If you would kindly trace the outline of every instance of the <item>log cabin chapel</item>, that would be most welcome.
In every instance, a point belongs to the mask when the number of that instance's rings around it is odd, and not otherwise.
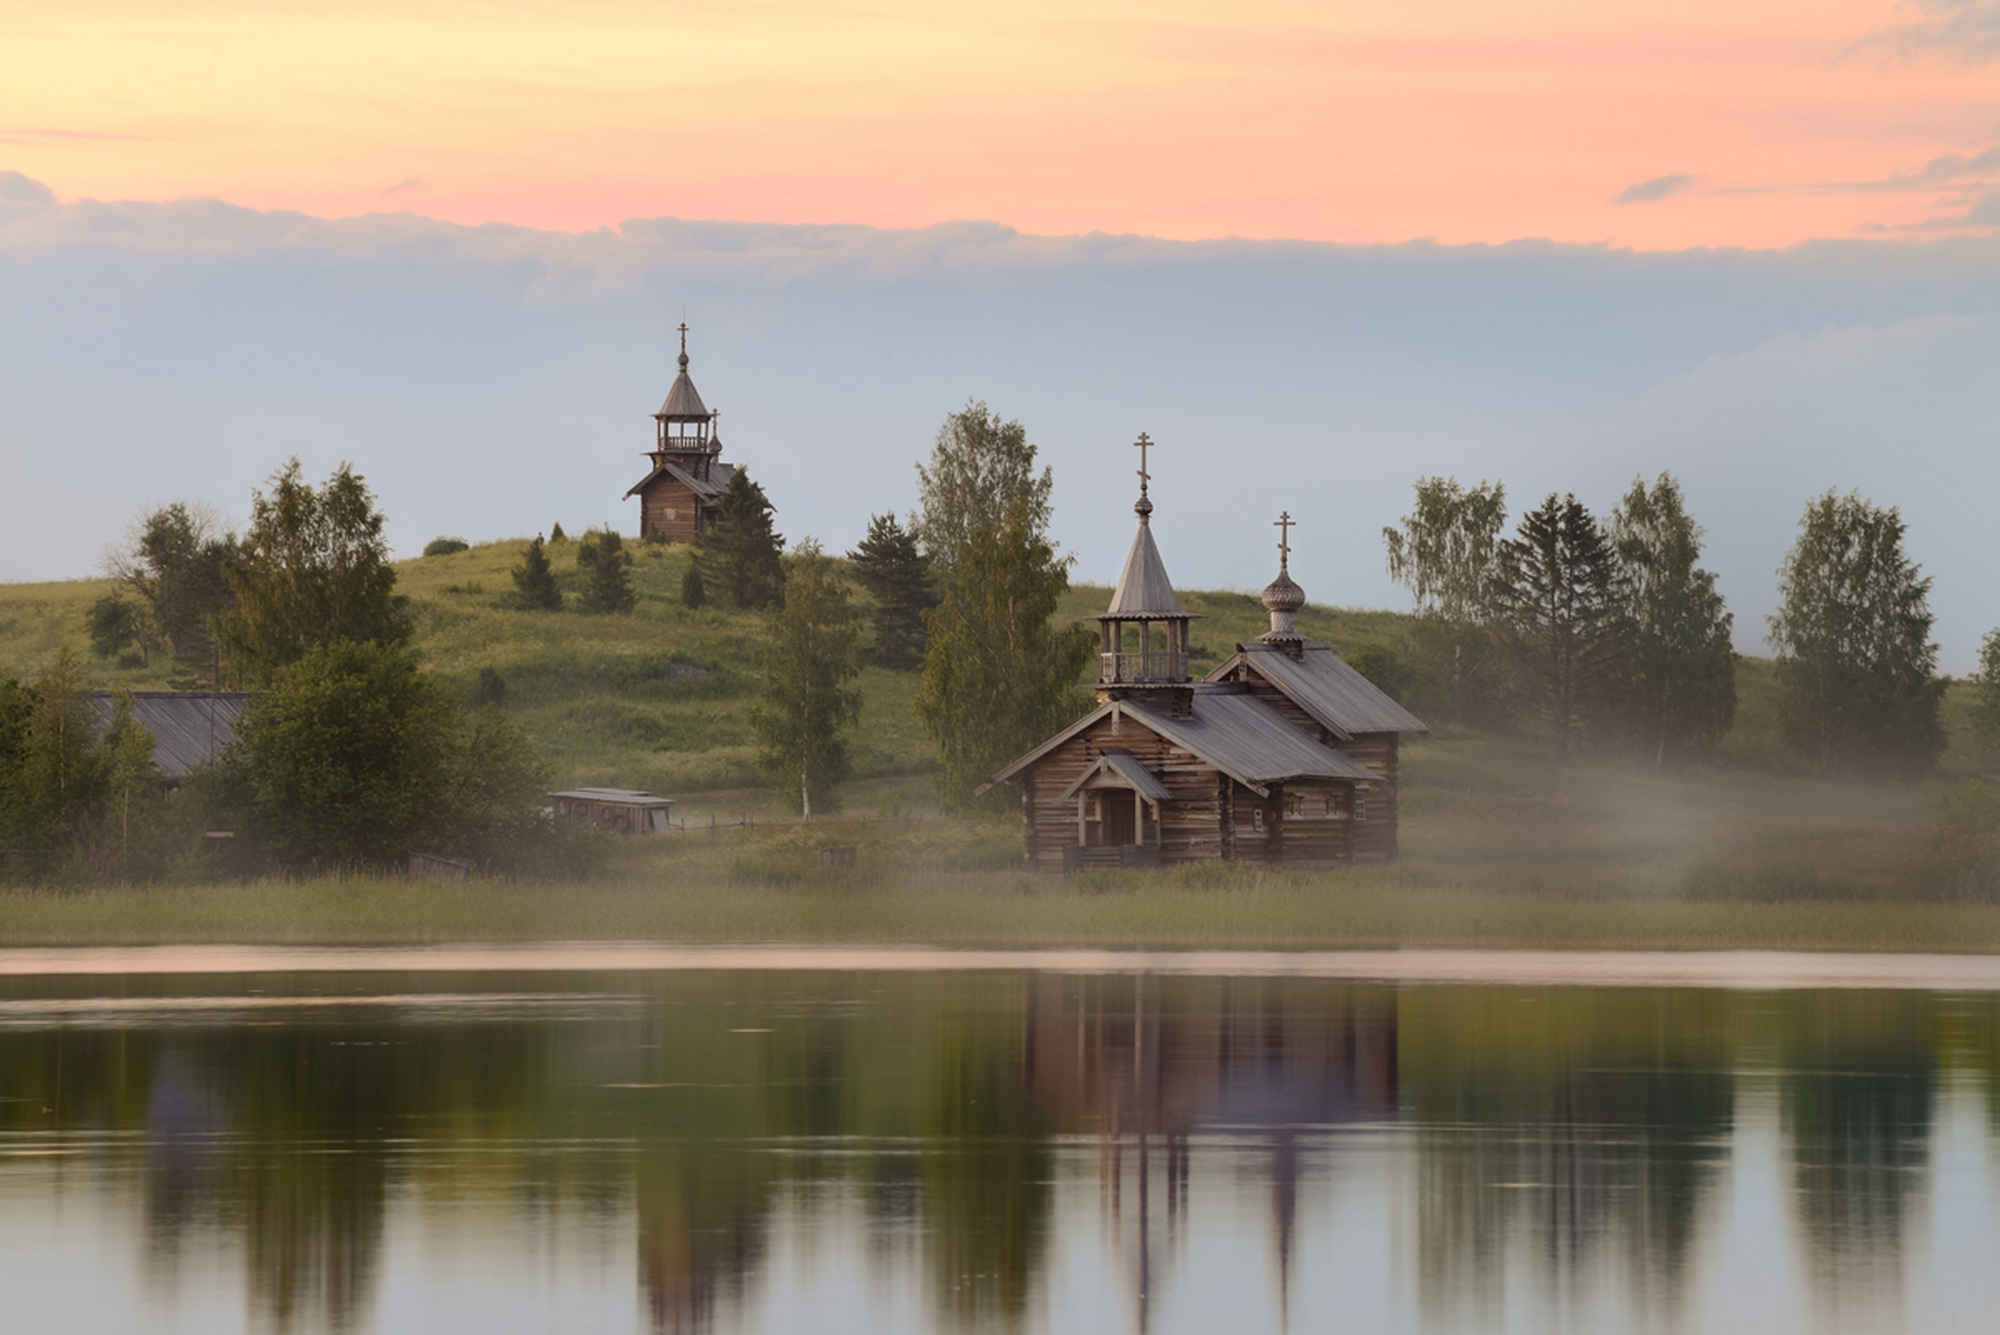
[[[1151,532],[1146,453],[1152,442],[1142,433],[1137,531],[1107,611],[1100,618],[1100,670],[1094,710],[994,775],[986,786],[1012,781],[1021,784],[1027,863],[1039,871],[1227,859],[1312,867],[1391,861],[1396,853],[1400,737],[1428,728],[1324,644],[1304,638],[1294,624],[1307,596],[1288,574],[1290,513],[1280,516],[1278,576],[1261,593],[1271,628],[1196,682],[1189,676],[1189,626]]]
[[[687,344],[688,327],[684,321],[679,325],[680,345],[678,372],[659,411],[654,414],[656,429],[654,448],[646,453],[652,465],[648,475],[628,490],[626,499],[636,496],[641,500],[640,538],[675,543],[690,543],[707,528],[715,506],[728,485],[735,466],[720,463],[719,412],[706,409],[690,377]]]

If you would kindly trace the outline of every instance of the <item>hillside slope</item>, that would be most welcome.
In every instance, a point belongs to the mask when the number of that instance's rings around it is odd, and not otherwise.
[[[508,707],[545,751],[560,783],[643,787],[670,793],[747,788],[760,783],[749,719],[763,618],[710,606],[693,612],[680,604],[680,584],[690,558],[687,548],[632,544],[637,609],[630,615],[525,612],[511,607],[511,573],[528,544],[517,540],[483,544],[465,552],[398,563],[398,584],[418,613],[417,647],[429,666],[469,699],[483,668],[501,674]],[[173,672],[166,662],[124,668],[90,656],[83,617],[90,603],[112,588],[107,580],[0,585],[0,672],[29,676],[66,645],[81,657],[94,684],[111,689],[163,689]],[[862,673],[863,717],[853,743],[858,779],[913,780],[934,768],[934,754],[912,709],[917,675],[870,668]],[[1195,671],[1203,672],[1265,627],[1265,614],[1252,593],[1182,591],[1182,601],[1196,616],[1192,640]],[[1739,669],[1740,717],[1723,753],[1725,761],[1762,768],[1778,765],[1775,683],[1769,662],[1746,658]],[[1412,619],[1406,614],[1312,606],[1300,615],[1300,628],[1352,657],[1404,651]],[[1059,614],[1067,620],[1094,616],[1109,600],[1105,587],[1082,584],[1069,590]],[[1965,691],[1955,688],[1946,702],[1956,746],[1946,769],[1964,769]],[[575,542],[550,543],[549,554],[567,595],[580,586]],[[927,784],[894,784],[914,799]]]

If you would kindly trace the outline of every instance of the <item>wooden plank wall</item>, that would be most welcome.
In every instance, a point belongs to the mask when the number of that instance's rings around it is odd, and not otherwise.
[[[1038,870],[1061,871],[1063,847],[1077,844],[1076,799],[1062,794],[1109,749],[1128,750],[1159,777],[1174,799],[1161,803],[1159,839],[1163,863],[1214,859],[1222,856],[1222,815],[1226,778],[1207,762],[1165,741],[1130,718],[1105,718],[1037,762],[1023,787],[1028,862]],[[1146,835],[1151,842],[1150,820]]]
[[[662,477],[641,493],[641,537],[656,538],[671,543],[692,543],[697,533],[697,499],[691,488],[671,477]]]
[[[1353,833],[1353,854],[1355,861],[1393,861],[1398,849],[1399,736],[1393,733],[1361,734],[1342,742],[1297,704],[1245,665],[1240,665],[1226,678],[1249,687],[1249,693],[1296,727],[1324,745],[1352,756],[1385,781],[1370,788],[1362,789],[1359,802],[1360,812]]]

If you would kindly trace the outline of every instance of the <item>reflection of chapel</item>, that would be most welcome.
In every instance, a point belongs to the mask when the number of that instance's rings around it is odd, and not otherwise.
[[[641,500],[640,537],[668,542],[690,542],[708,527],[713,511],[735,470],[733,466],[719,462],[718,414],[705,407],[689,375],[686,345],[687,325],[678,326],[681,340],[677,375],[659,411],[655,415],[656,435],[653,449],[648,452],[652,471],[625,494]]]
[[[1151,442],[1142,434],[1138,528],[1108,610],[1100,618],[1100,670],[1095,709],[998,773],[990,781],[1022,784],[1027,862],[1041,870],[1221,859],[1315,866],[1388,861],[1396,855],[1399,736],[1426,733],[1426,726],[1325,645],[1298,634],[1294,620],[1307,598],[1288,573],[1290,515],[1281,516],[1280,571],[1261,596],[1271,626],[1197,683],[1188,670],[1190,614],[1180,607],[1151,532],[1144,450]]]

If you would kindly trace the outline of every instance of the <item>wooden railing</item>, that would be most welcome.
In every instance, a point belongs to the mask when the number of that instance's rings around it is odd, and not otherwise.
[[[1108,652],[1100,654],[1100,681],[1107,683],[1171,680],[1181,680],[1187,677],[1186,655],[1180,651],[1161,649],[1127,652]]]

